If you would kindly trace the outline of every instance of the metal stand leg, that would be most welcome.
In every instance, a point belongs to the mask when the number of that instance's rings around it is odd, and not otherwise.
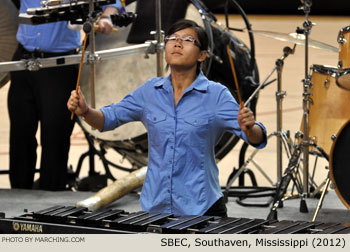
[[[321,209],[324,199],[326,193],[328,189],[330,183],[329,172],[326,180],[326,183],[323,190],[320,198],[316,207],[316,208],[312,221],[313,223],[316,219],[318,214],[320,209]]]
[[[78,162],[77,168],[75,172],[75,178],[77,179],[81,170],[82,164],[85,158],[89,157],[89,176],[83,179],[77,180],[76,185],[77,190],[84,191],[96,191],[103,188],[103,187],[107,186],[107,179],[116,180],[114,176],[111,173],[106,159],[104,155],[106,153],[104,149],[100,151],[97,150],[94,145],[93,140],[88,134],[89,133],[84,132],[89,146],[89,150],[81,155]],[[105,174],[103,175],[95,171],[95,159],[94,161],[95,156],[98,156],[102,162],[103,166],[105,170]]]

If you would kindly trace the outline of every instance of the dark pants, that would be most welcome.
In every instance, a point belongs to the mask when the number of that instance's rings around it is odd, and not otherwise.
[[[224,198],[222,197],[216,201],[205,213],[204,215],[207,216],[214,216],[227,217],[227,210]]]
[[[12,188],[19,188],[32,189],[37,157],[36,151],[37,145],[36,133],[38,128],[38,123],[40,120],[40,143],[42,147],[40,170],[40,181],[39,188],[45,190],[64,190],[66,185],[68,155],[70,146],[70,137],[73,129],[74,123],[70,118],[70,113],[67,108],[66,104],[72,90],[74,90],[77,78],[78,67],[75,65],[71,66],[66,66],[50,68],[45,68],[38,71],[16,71],[11,73],[11,84],[8,95],[8,106],[10,121],[10,180]],[[18,60],[31,57],[21,44],[14,55],[13,60]],[[56,54],[41,54],[40,57],[52,57]]]

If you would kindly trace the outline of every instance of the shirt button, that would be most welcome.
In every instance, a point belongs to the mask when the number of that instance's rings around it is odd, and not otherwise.
[[[39,33],[38,31],[37,36],[40,36],[40,32]]]

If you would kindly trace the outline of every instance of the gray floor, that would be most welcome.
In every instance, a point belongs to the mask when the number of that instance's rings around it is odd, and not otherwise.
[[[76,202],[83,200],[94,194],[91,192],[74,192],[70,191],[54,192],[35,190],[20,190],[0,189],[0,212],[4,212],[6,218],[14,217],[23,214],[25,210],[32,211],[42,210],[55,205],[74,206]],[[318,214],[317,221],[324,222],[329,222],[350,223],[350,212],[342,203],[334,191],[330,190],[326,195],[322,208]],[[307,198],[306,201],[309,213],[302,213],[299,211],[300,199],[295,199],[285,200],[283,208],[278,209],[278,220],[298,220],[311,221],[314,214],[318,199],[314,198]],[[257,218],[266,219],[270,211],[270,207],[245,207],[236,203],[237,198],[230,197],[227,204],[229,217],[244,217],[252,219]],[[130,212],[134,212],[140,210],[139,197],[138,193],[130,193],[109,205],[108,207],[118,208]],[[268,199],[255,199],[248,200],[251,202],[258,203],[258,201],[263,202]]]

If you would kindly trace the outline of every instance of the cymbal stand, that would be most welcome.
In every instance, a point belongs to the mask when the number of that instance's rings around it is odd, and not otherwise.
[[[309,130],[308,132],[309,124],[308,118],[309,110],[309,105],[311,93],[309,92],[311,84],[311,78],[308,73],[309,66],[308,61],[308,54],[309,36],[312,27],[312,23],[309,19],[309,14],[311,10],[312,2],[311,0],[301,0],[303,5],[298,8],[303,10],[305,14],[305,20],[303,24],[303,29],[299,28],[297,32],[303,32],[305,36],[305,77],[303,81],[303,88],[304,86],[303,95],[303,124],[304,122],[303,133],[302,147],[303,157],[303,192],[301,198],[300,212],[308,212],[307,206],[304,198],[309,196]]]
[[[277,113],[277,131],[272,133],[268,137],[268,139],[273,136],[277,136],[277,186],[280,181],[282,176],[282,143],[289,159],[291,152],[291,144],[289,138],[289,133],[282,131],[282,102],[287,92],[281,90],[282,84],[282,73],[284,64],[284,60],[291,54],[294,54],[296,43],[293,48],[287,47],[283,48],[283,55],[275,61],[275,65],[271,72],[267,76],[263,82],[256,88],[251,96],[247,100],[244,105],[247,106],[251,100],[256,94],[260,89],[272,83],[271,82],[267,83],[268,80],[276,70],[277,72],[277,89],[276,93]],[[273,182],[254,159],[253,159],[259,150],[257,149],[253,151],[253,152],[245,162],[235,173],[229,180],[226,185],[225,192],[225,196],[229,196],[229,191],[231,186],[234,182],[247,168],[247,166],[252,162],[255,166],[270,183],[273,184]]]
[[[286,94],[286,92],[281,90],[282,82],[282,72],[284,64],[284,59],[290,54],[294,54],[296,43],[293,48],[285,47],[283,50],[284,53],[282,57],[276,61],[277,79],[277,90],[276,94],[277,114],[277,167],[277,185],[280,181],[282,176],[282,136],[283,138],[282,129],[282,103],[283,99]]]
[[[288,186],[291,180],[293,181],[293,187],[295,186],[300,196],[302,193],[302,184],[298,175],[302,151],[302,148],[300,144],[296,144],[293,151],[291,158],[289,160],[288,166],[285,171],[283,176],[277,188],[275,197],[269,214],[267,218],[268,220],[277,219],[277,208],[282,207],[283,201],[287,199],[287,197],[284,197],[288,188]],[[299,139],[298,138],[299,131],[296,135],[295,139]]]
[[[270,219],[277,219],[277,208],[281,207],[281,203],[289,197],[284,197],[291,179],[293,182],[293,190],[295,185],[298,192],[298,196],[301,198],[300,207],[300,212],[309,212],[304,198],[309,196],[309,147],[310,145],[308,128],[309,124],[308,120],[310,96],[311,77],[308,73],[308,41],[312,26],[312,24],[308,19],[311,8],[312,2],[311,0],[301,0],[302,4],[303,4],[299,9],[303,10],[305,14],[305,20],[303,24],[303,28],[297,28],[297,33],[304,33],[305,37],[305,77],[303,80],[303,121],[304,125],[303,129],[304,133],[297,132],[295,138],[296,140],[302,137],[302,140],[300,144],[294,144],[294,150],[284,174],[277,190],[273,205],[267,218]],[[303,164],[302,174],[303,172],[302,182],[300,179],[300,164],[301,160]]]

